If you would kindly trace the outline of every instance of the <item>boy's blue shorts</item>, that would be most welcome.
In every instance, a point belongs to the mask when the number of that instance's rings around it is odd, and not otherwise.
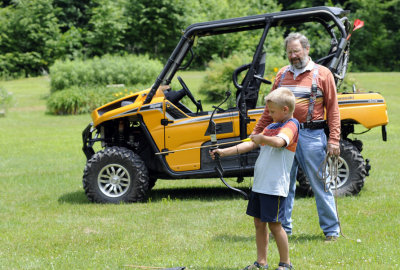
[[[263,222],[281,222],[284,218],[285,205],[286,201],[286,197],[277,196],[265,194],[257,193],[252,191],[250,196],[246,213],[247,215],[252,216],[258,218]]]

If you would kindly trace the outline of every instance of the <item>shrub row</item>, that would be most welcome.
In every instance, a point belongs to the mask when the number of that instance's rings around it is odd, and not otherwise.
[[[123,84],[127,86],[131,86],[140,84],[149,85],[153,83],[156,77],[162,68],[161,62],[155,60],[151,60],[148,56],[144,55],[137,56],[133,55],[117,56],[107,55],[88,60],[73,60],[57,61],[50,67],[51,85],[51,93],[76,86],[83,88],[96,85],[99,86],[104,86],[112,84]]]
[[[129,91],[123,88],[107,87],[107,85],[123,85],[132,89],[143,89],[149,87],[155,80],[162,67],[161,62],[152,60],[146,55],[141,55],[137,56],[133,55],[117,56],[106,55],[100,58],[98,57],[88,60],[74,60],[58,61],[50,68],[51,86],[51,94],[47,102],[47,109],[48,113],[60,115],[69,114],[76,114],[87,113],[100,106],[117,98],[137,91]]]
[[[58,91],[52,94],[47,101],[47,112],[51,114],[62,115],[77,114],[90,113],[95,109],[109,102],[134,93],[139,90],[143,90],[143,88],[132,90],[128,90],[127,88],[113,87],[97,87],[87,88],[73,87],[62,91]]]
[[[100,104],[108,101],[107,99],[112,96],[108,93],[106,93],[97,89],[92,89],[90,90],[82,88],[73,87],[65,90],[56,92],[51,95],[47,101],[47,109],[49,113],[54,114],[60,115],[71,114],[78,114],[85,113],[89,112]]]

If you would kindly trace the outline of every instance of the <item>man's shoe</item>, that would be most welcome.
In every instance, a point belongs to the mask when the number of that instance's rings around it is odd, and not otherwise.
[[[333,242],[337,241],[338,237],[336,236],[326,236],[325,241],[326,242]]]

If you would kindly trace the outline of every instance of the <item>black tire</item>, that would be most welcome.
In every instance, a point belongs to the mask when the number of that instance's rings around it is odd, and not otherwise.
[[[127,203],[144,201],[147,195],[149,183],[148,171],[145,164],[139,156],[129,149],[121,147],[110,147],[98,152],[89,159],[84,170],[83,181],[83,187],[87,196],[90,201],[98,203],[119,203],[123,202]]]
[[[331,183],[331,189],[334,195],[341,196],[357,195],[361,190],[364,184],[367,173],[367,166],[360,152],[358,145],[350,140],[340,140],[340,149],[341,153],[339,158],[337,192],[335,189],[335,185]],[[299,167],[297,178],[300,186],[297,187],[298,195],[305,196],[314,196],[309,181]]]
[[[297,179],[298,185],[296,188],[296,195],[298,195],[302,197],[311,197],[314,195],[309,181],[308,179],[300,167],[298,168]]]

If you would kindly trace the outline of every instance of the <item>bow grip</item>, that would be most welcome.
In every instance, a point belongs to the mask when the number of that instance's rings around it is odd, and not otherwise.
[[[217,167],[216,165],[215,170],[222,178],[222,176],[224,172],[222,165],[220,161],[220,155],[218,153],[214,153],[214,158],[217,163]],[[218,147],[213,148],[215,149]]]

